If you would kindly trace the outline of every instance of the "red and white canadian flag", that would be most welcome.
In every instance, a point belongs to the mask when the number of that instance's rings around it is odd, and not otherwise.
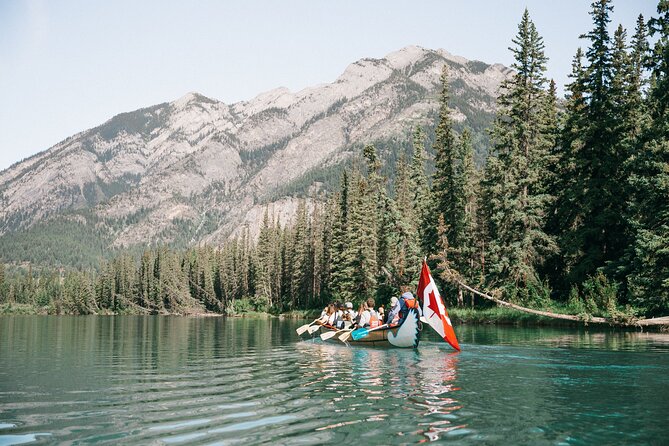
[[[418,286],[417,294],[422,303],[422,307],[423,315],[430,326],[447,342],[456,350],[460,352],[460,347],[447,311],[427,264],[424,259]]]

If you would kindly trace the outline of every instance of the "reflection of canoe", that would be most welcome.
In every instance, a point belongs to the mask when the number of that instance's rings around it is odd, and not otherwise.
[[[346,345],[381,347],[388,347],[417,348],[420,338],[420,325],[418,316],[415,310],[410,310],[409,314],[401,326],[370,331],[366,336],[356,341],[350,338],[346,341]],[[316,337],[323,333],[336,330],[332,327],[328,326],[321,326],[319,330],[311,335]],[[341,343],[337,335],[326,342]]]

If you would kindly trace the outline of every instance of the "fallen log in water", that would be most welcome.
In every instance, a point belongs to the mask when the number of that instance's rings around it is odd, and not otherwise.
[[[445,279],[455,284],[459,287],[481,297],[496,303],[497,305],[515,309],[519,311],[555,319],[566,320],[577,322],[582,322],[588,324],[601,324],[613,326],[634,327],[669,327],[669,316],[646,319],[632,319],[623,321],[607,319],[602,317],[593,317],[583,318],[579,316],[532,309],[505,301],[475,289],[464,283],[456,272],[446,268],[441,276]]]

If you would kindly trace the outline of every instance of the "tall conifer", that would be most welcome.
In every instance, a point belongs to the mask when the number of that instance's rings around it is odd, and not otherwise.
[[[488,230],[488,254],[486,260],[488,277],[492,286],[510,286],[510,290],[526,293],[529,288],[535,288],[540,285],[538,270],[548,254],[556,250],[555,241],[545,231],[546,216],[551,197],[547,195],[545,172],[549,165],[550,151],[554,143],[554,130],[547,125],[546,116],[545,66],[547,59],[544,53],[544,43],[525,9],[512,49],[515,59],[513,66],[516,70],[514,77],[503,84],[503,91],[498,99],[499,109],[493,132],[495,152],[488,160],[484,182],[484,217]]]
[[[644,132],[642,149],[634,163],[634,169],[630,179],[635,195],[634,216],[632,224],[636,231],[631,250],[632,254],[632,270],[628,280],[629,293],[633,303],[644,308],[652,315],[666,314],[669,310],[669,60],[669,0],[660,0],[657,9],[659,16],[649,21],[651,35],[658,35],[652,56],[651,88],[649,92],[648,105],[652,122],[651,126]]]

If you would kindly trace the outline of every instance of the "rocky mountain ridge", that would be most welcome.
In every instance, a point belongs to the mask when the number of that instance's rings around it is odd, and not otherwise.
[[[372,142],[388,145],[388,153],[405,143],[415,125],[433,126],[441,67],[449,63],[455,121],[473,128],[479,151],[485,150],[485,127],[494,114],[496,95],[501,82],[511,74],[511,70],[499,64],[491,65],[452,55],[445,51],[409,46],[379,59],[362,59],[350,65],[333,83],[310,87],[294,93],[283,87],[266,92],[248,101],[228,104],[191,92],[177,100],[118,115],[98,127],[77,134],[36,155],[0,172],[0,246],[12,247],[17,235],[49,226],[52,221],[67,221],[74,233],[83,228],[97,233],[104,247],[128,247],[159,243],[185,244],[202,242],[216,243],[247,226],[255,227],[259,211],[269,205],[285,221],[291,218],[298,196],[313,195],[327,186],[321,181],[357,154],[358,146]]]

